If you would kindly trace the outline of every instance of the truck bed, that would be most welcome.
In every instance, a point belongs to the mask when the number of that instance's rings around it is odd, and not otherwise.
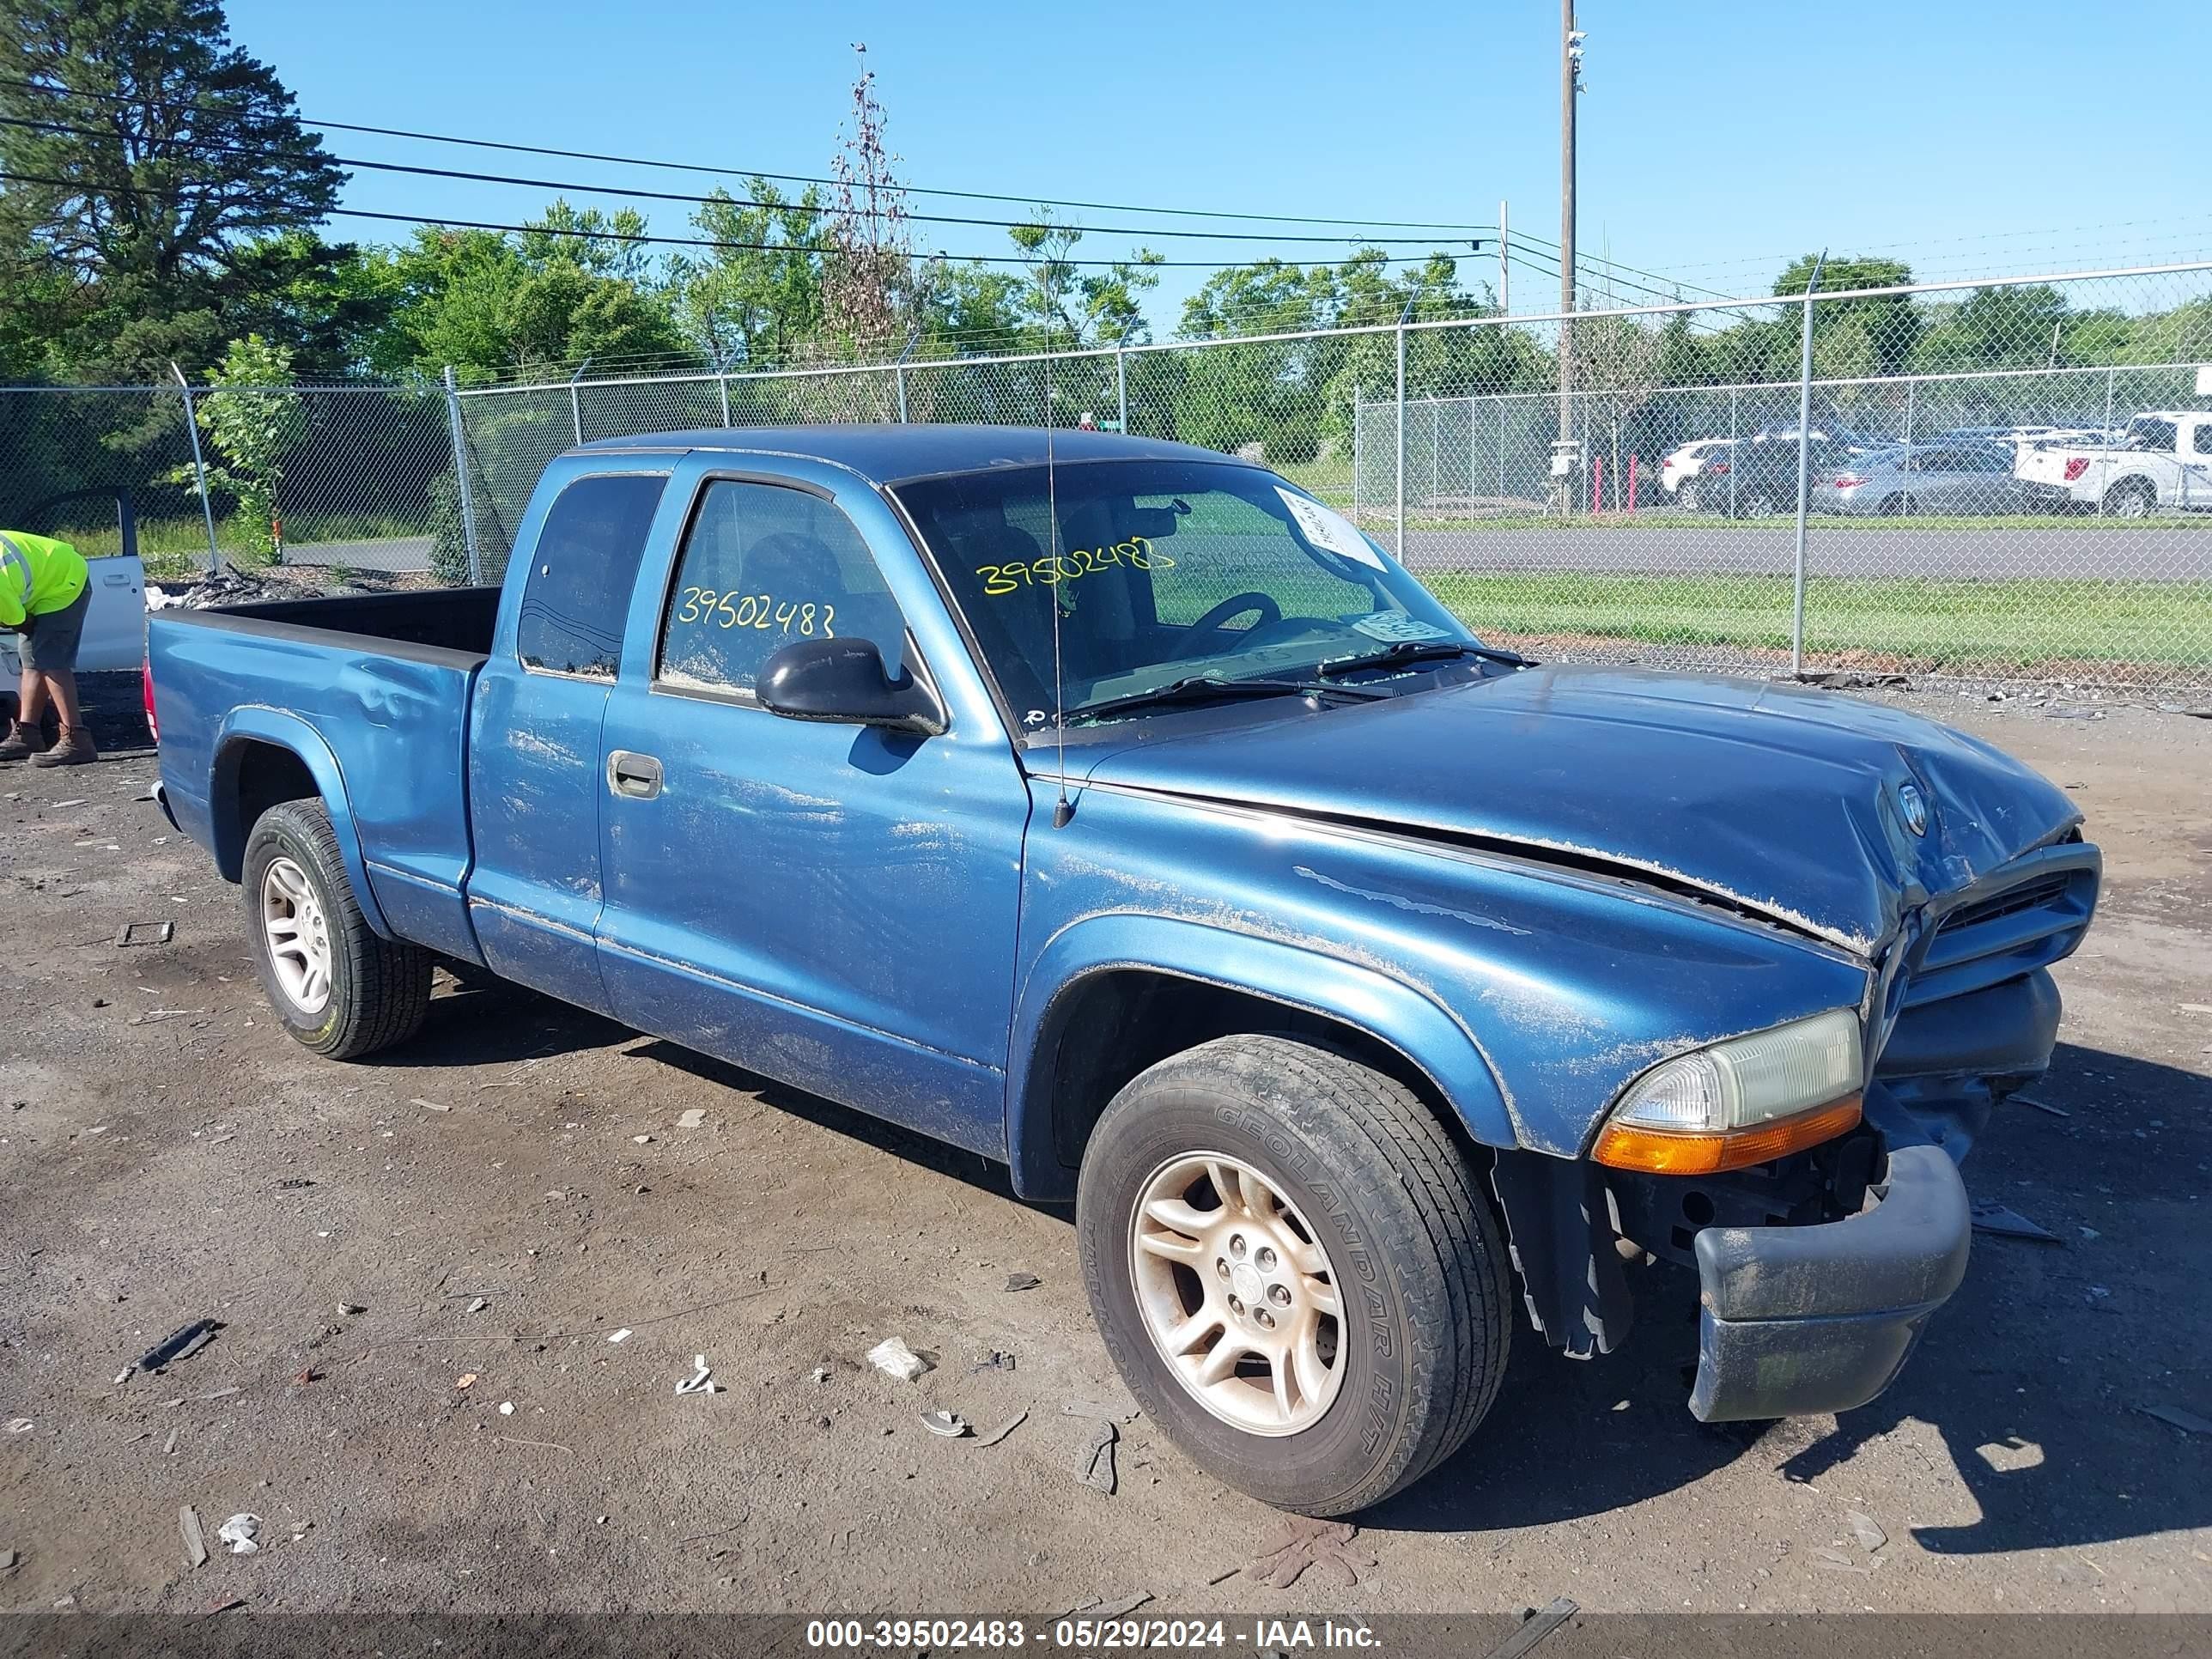
[[[466,736],[473,685],[490,645],[501,591],[488,587],[257,603],[204,611],[165,610],[149,618],[148,651],[162,729],[161,766],[165,793],[181,828],[213,848],[223,872],[234,880],[257,803],[295,780],[302,764],[324,798],[345,803],[351,826],[339,839],[357,890],[395,933],[465,957],[476,955],[461,890],[471,864],[466,798]]]

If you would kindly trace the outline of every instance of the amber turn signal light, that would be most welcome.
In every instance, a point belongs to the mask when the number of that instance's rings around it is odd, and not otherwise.
[[[1601,1133],[1592,1154],[1596,1162],[1610,1167],[1666,1176],[1707,1175],[1750,1167],[1828,1141],[1855,1127],[1862,1117],[1862,1097],[1856,1092],[1826,1105],[1788,1117],[1727,1133],[1692,1133],[1658,1131],[1616,1121],[1608,1123]]]

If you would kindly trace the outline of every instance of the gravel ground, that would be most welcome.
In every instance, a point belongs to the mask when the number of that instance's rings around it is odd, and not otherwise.
[[[1522,1338],[1492,1416],[1455,1462],[1364,1521],[1350,1551],[1359,1583],[1263,1587],[1247,1567],[1277,1517],[1199,1474],[1142,1418],[1123,1423],[1112,1497],[1077,1481],[1091,1424],[1064,1405],[1121,1397],[1085,1307],[1066,1213],[1014,1200],[1000,1170],[520,991],[443,978],[425,1036],[377,1064],[335,1066],[297,1048],[269,1016],[241,945],[237,896],[146,802],[153,753],[119,746],[91,769],[0,772],[5,860],[0,973],[14,1016],[0,1054],[0,1609],[195,1611],[239,1598],[253,1608],[468,1612],[616,1609],[1048,1613],[1150,1593],[1147,1612],[1510,1611],[1566,1594],[1592,1611],[2212,1611],[2212,1403],[2200,1196],[2212,1180],[2212,723],[2150,709],[1885,693],[2018,752],[2076,793],[2109,860],[2105,909],[2085,951],[2061,970],[2069,1018],[2051,1076],[1998,1119],[1967,1169],[1972,1191],[2040,1222],[2057,1243],[1978,1237],[1969,1278],[1897,1388],[1848,1417],[1715,1431],[1686,1415],[1682,1368],[1694,1358],[1694,1285],[1663,1268],[1640,1281],[1638,1331],[1624,1352],[1577,1365]],[[116,1376],[156,1340],[199,1317],[222,1322],[211,1344],[157,1375]],[[863,1356],[894,1334],[936,1362],[915,1384],[875,1374]],[[1028,1413],[997,1444],[933,1437],[919,1414],[941,1406],[989,1431]],[[234,1511],[264,1517],[260,1553],[230,1555],[214,1533]],[[129,921],[173,921],[172,942],[118,949],[115,930]],[[135,688],[104,687],[108,739],[127,736]],[[178,1517],[189,1504],[216,1553],[188,1569]],[[677,1395],[702,1352],[722,1390]]]

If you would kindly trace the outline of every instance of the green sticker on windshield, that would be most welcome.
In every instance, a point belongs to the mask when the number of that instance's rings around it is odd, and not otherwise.
[[[1448,630],[1424,622],[1401,612],[1377,612],[1358,619],[1351,624],[1356,630],[1386,642],[1420,642],[1446,640],[1454,637]]]

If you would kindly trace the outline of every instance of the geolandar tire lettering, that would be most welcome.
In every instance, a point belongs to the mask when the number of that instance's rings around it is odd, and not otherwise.
[[[1192,1459],[1227,1484],[1279,1507],[1323,1516],[1354,1513],[1418,1480],[1464,1443],[1496,1395],[1509,1346],[1509,1284],[1496,1222],[1465,1156],[1427,1105],[1401,1082],[1329,1048],[1282,1036],[1222,1037],[1158,1063],[1126,1085],[1105,1110],[1085,1152],[1077,1202],[1079,1243],[1090,1298],[1107,1346],[1137,1401]]]
[[[431,988],[432,956],[417,945],[381,938],[368,924],[351,887],[327,811],[319,800],[294,800],[274,805],[257,821],[248,836],[242,873],[242,892],[247,939],[272,1009],[292,1036],[309,1049],[333,1059],[356,1059],[404,1041],[417,1032],[425,1017]]]

